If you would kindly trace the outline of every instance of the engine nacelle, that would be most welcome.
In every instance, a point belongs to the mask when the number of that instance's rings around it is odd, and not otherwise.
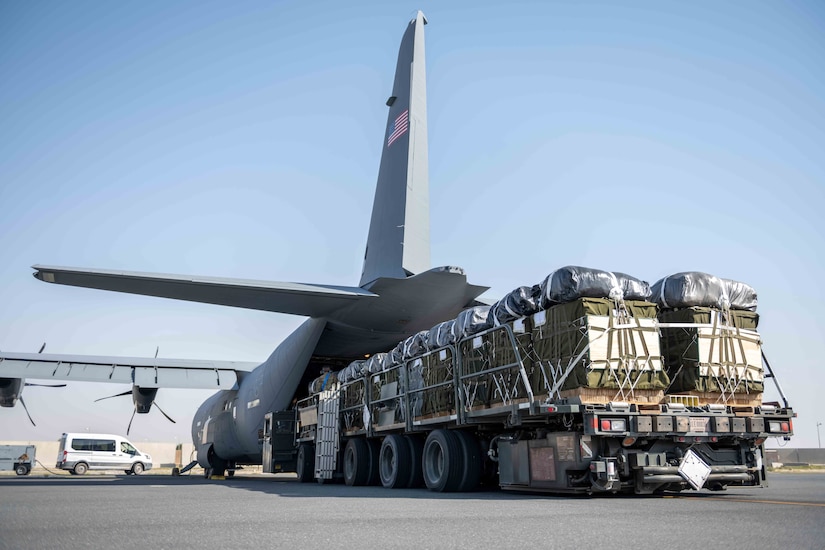
[[[24,386],[24,379],[16,378],[0,378],[0,407],[5,407],[7,408],[14,407],[20,397],[20,395]]]
[[[145,414],[149,413],[158,391],[158,388],[145,388],[137,386],[133,386],[132,393],[132,397],[135,410],[138,414]]]

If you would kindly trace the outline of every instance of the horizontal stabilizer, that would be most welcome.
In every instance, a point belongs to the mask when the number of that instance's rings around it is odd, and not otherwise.
[[[14,378],[116,383],[131,384],[147,388],[233,389],[237,388],[238,374],[248,372],[257,367],[257,363],[221,361],[120,357],[112,356],[94,356],[0,352],[0,378]]]
[[[179,275],[34,265],[35,277],[46,282],[67,285],[220,305],[321,318],[357,300],[371,298],[377,295],[358,287],[352,287],[209,277],[196,277]]]

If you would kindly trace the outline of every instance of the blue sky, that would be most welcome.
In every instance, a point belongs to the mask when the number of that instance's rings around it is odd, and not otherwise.
[[[816,405],[825,384],[820,358],[825,332],[824,208],[825,204],[825,11],[819,2],[513,2],[503,6],[482,2],[243,2],[4,2],[0,9],[0,350],[36,351],[45,340],[51,353],[152,356],[157,346],[164,357],[261,361],[302,318],[44,284],[32,278],[29,265],[43,264],[349,285],[359,280],[397,50],[405,25],[419,7],[426,13],[432,264],[463,266],[472,283],[489,285],[494,298],[520,285],[537,283],[556,267],[572,264],[626,272],[652,282],[674,272],[697,270],[747,282],[758,290],[764,348],[799,416],[793,446],[817,446],[816,422],[825,422]],[[0,439],[56,439],[64,430],[124,432],[131,410],[128,398],[91,403],[124,388],[76,383],[65,389],[28,388],[23,395],[39,427],[30,426],[21,407],[0,410]],[[179,422],[173,426],[155,411],[134,421],[133,440],[188,440],[192,413],[209,392],[161,390],[157,402]]]

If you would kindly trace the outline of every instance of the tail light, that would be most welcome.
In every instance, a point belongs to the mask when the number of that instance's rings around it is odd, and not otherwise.
[[[627,431],[627,423],[625,419],[606,419],[602,418],[600,422],[601,431],[618,432],[623,432]]]
[[[791,433],[791,424],[789,420],[777,421],[772,420],[768,422],[768,430],[772,433]]]

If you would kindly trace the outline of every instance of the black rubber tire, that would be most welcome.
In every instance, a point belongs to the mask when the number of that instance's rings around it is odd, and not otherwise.
[[[137,462],[132,466],[131,473],[134,475],[141,475],[144,471],[144,467],[143,463],[139,462]]]
[[[80,462],[75,465],[73,469],[73,473],[76,475],[84,475],[88,470],[88,466],[86,463]]]
[[[362,486],[368,483],[370,476],[371,459],[370,456],[370,447],[364,438],[354,438],[347,441],[343,456],[343,471],[345,484],[349,486]]]
[[[16,466],[15,471],[16,475],[20,476],[27,475],[30,471],[29,466],[25,464],[21,464]]]
[[[392,434],[385,437],[380,447],[379,460],[379,475],[382,486],[386,488],[404,488],[408,487],[410,479],[412,466],[412,453],[409,442],[401,435]]]
[[[124,471],[127,475],[131,475],[132,473],[132,471],[130,470],[124,470]]]
[[[309,444],[300,444],[298,449],[296,471],[298,475],[298,478],[301,483],[307,483],[313,481],[314,477],[314,469],[315,455],[314,446]]]
[[[460,492],[467,492],[475,490],[480,483],[482,467],[482,459],[480,446],[478,440],[473,434],[460,430],[454,432],[460,442],[462,450],[463,466],[461,480],[456,490]]]
[[[379,463],[381,443],[378,439],[368,439],[366,440],[369,452],[369,467],[366,485],[377,486],[381,484],[379,472]]]
[[[412,458],[410,477],[409,482],[407,486],[411,488],[418,488],[424,486],[424,482],[422,464],[422,460],[424,444],[424,441],[421,437],[410,435],[405,436],[409,444]]]
[[[213,447],[210,447],[207,453],[207,460],[210,466],[208,478],[214,477],[224,477],[228,463],[224,459],[217,457]]]
[[[425,483],[428,489],[438,492],[452,492],[456,490],[461,482],[462,477],[463,455],[462,446],[455,434],[442,428],[431,432],[428,436],[424,446],[422,461],[423,474]]]

